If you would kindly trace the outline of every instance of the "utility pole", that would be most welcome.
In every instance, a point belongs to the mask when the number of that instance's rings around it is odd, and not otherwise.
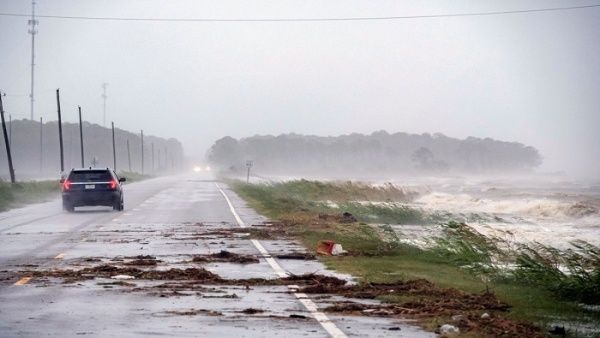
[[[144,143],[143,130],[141,130],[141,173],[143,176],[144,172]]]
[[[152,170],[153,174],[155,170],[155,159],[154,155],[155,155],[154,147],[154,143],[152,141],[151,145],[152,153]]]
[[[111,122],[112,133],[112,137],[113,155],[113,169],[116,173],[117,168],[116,159],[116,154],[115,137],[114,122]]]
[[[40,117],[40,173],[44,172],[43,171],[43,119],[44,118]]]
[[[169,156],[168,149],[169,148],[165,147],[165,157],[164,161],[165,165],[165,169],[168,173],[168,160]]]
[[[81,108],[82,107],[78,106],[79,116],[79,124],[80,140],[81,160],[81,167],[83,168],[85,167],[84,154],[84,147],[83,132],[82,119]]]
[[[128,162],[129,173],[130,172],[132,172],[131,162],[131,158],[130,147],[129,139],[128,138],[126,143],[127,145]]]
[[[157,160],[158,160],[157,167],[158,171],[162,170],[161,169],[161,151],[162,150],[158,149],[157,154],[158,155]]]
[[[35,7],[36,3],[35,0],[32,0],[32,13],[31,18],[28,22],[28,25],[31,26],[28,32],[31,36],[31,76],[30,99],[30,119],[33,120],[34,118],[34,79],[35,57],[35,36],[37,32],[36,26],[38,25],[38,21],[35,18]]]
[[[59,89],[57,89],[56,92],[57,104],[58,120],[59,140],[60,152],[60,156],[61,174],[64,173],[64,158],[63,137],[62,128],[61,111],[60,104]]]
[[[248,160],[246,161],[247,171],[247,185],[249,182],[250,172],[252,165],[253,167],[253,162],[252,160]]]
[[[107,97],[106,90],[108,84],[106,83],[104,83],[102,84],[103,92],[101,96],[103,99],[103,126],[106,127],[106,101]]]
[[[12,116],[13,115],[9,114],[9,142],[12,146]]]
[[[8,163],[10,176],[11,180],[11,183],[15,183],[15,177],[12,159],[11,151],[10,147],[10,143],[8,139],[7,131],[5,123],[4,113],[2,99],[2,95],[0,92],[0,112],[4,138],[7,154]]]

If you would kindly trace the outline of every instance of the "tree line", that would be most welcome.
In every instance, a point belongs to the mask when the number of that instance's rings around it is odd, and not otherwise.
[[[410,174],[470,173],[475,174],[530,172],[542,163],[542,158],[537,149],[517,142],[508,142],[485,138],[469,137],[465,139],[452,138],[439,133],[433,134],[411,134],[399,132],[391,134],[383,130],[368,135],[353,133],[353,134],[330,137],[290,134],[246,137],[238,140],[228,136],[217,140],[208,151],[207,158],[214,165],[229,171],[243,171],[247,160],[254,160],[256,172],[276,174],[296,174],[333,175],[356,174],[360,175],[383,174],[397,175]]]

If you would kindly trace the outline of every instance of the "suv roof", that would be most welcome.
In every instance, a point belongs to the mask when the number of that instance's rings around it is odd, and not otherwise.
[[[112,171],[112,169],[107,167],[89,167],[85,168],[72,168],[71,171],[92,171],[107,170]]]

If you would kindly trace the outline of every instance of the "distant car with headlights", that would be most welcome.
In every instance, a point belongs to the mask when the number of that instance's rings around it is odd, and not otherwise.
[[[93,168],[72,169],[66,178],[61,179],[63,209],[73,213],[75,207],[84,206],[109,206],[118,211],[123,211],[124,205],[122,183],[126,181],[126,177],[119,177],[111,168]]]

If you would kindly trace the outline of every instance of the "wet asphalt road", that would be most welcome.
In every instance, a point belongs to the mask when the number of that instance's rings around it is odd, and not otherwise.
[[[20,279],[27,276],[26,270],[79,269],[97,264],[111,262],[115,264],[127,257],[142,255],[153,255],[159,262],[155,269],[185,268],[191,266],[190,255],[218,253],[222,250],[261,257],[258,264],[241,264],[225,262],[205,263],[202,267],[226,279],[276,278],[288,273],[299,274],[313,272],[352,279],[327,270],[318,261],[269,258],[269,254],[296,252],[305,250],[290,240],[251,240],[242,232],[233,236],[204,235],[224,229],[260,224],[266,220],[251,209],[222,183],[218,184],[208,175],[163,177],[127,185],[125,189],[125,212],[116,212],[103,208],[78,208],[75,213],[63,212],[59,200],[0,213],[0,337],[81,336],[120,337],[172,336],[193,337],[297,337],[365,337],[432,337],[400,319],[336,315],[321,313],[322,309],[338,299],[334,296],[317,297],[296,293],[287,286],[206,285],[193,292],[156,292],[157,281],[129,280],[130,286],[112,285],[114,279],[98,278],[68,283],[46,278]],[[248,308],[261,310],[257,313],[243,313]]]

